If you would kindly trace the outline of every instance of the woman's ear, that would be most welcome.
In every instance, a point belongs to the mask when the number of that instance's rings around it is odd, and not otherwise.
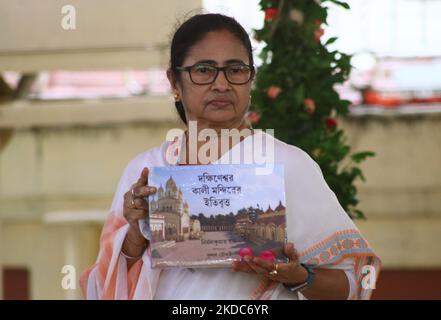
[[[174,94],[178,93],[177,82],[175,75],[171,69],[168,69],[167,72],[167,77],[170,84],[172,90]]]
[[[173,74],[172,70],[168,69],[167,72],[167,77],[169,81],[171,87],[175,102],[177,102],[181,100],[181,98],[180,91],[178,87],[177,80],[174,73]]]

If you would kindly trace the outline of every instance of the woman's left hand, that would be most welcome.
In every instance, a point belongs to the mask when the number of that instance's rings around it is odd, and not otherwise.
[[[268,261],[258,257],[245,256],[241,261],[234,261],[232,264],[232,270],[237,271],[260,274],[272,280],[290,284],[295,284],[305,282],[308,276],[306,269],[301,266],[298,257],[298,255],[293,243],[289,243],[284,246],[283,251],[290,261],[286,263],[277,263]]]

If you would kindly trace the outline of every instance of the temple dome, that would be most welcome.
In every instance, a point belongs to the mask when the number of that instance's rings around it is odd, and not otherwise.
[[[276,207],[275,211],[281,211],[285,210],[285,208],[282,204],[280,200],[279,203],[280,204]]]
[[[167,180],[166,185],[166,189],[168,190],[177,191],[177,187],[175,182],[170,175],[170,178]]]

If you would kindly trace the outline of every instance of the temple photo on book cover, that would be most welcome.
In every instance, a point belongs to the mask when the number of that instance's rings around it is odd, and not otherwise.
[[[154,168],[148,183],[157,186],[157,193],[150,200],[150,211],[149,220],[151,239],[152,259],[154,267],[191,266],[213,266],[230,263],[232,259],[239,257],[239,251],[245,247],[256,253],[272,251],[276,257],[281,255],[280,250],[286,240],[286,227],[283,176],[283,168],[276,166],[272,174],[264,176],[254,175],[253,166],[242,165],[238,168],[219,165],[221,166],[210,166],[209,170],[203,171],[204,168],[170,168],[166,169]]]

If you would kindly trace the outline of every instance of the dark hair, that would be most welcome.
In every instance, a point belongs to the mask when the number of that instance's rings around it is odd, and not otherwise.
[[[245,47],[248,53],[250,66],[254,64],[253,60],[251,43],[248,34],[244,29],[234,18],[219,14],[197,14],[187,20],[178,27],[173,36],[170,51],[170,68],[178,80],[179,76],[175,69],[176,67],[181,66],[191,47],[199,41],[209,32],[226,30],[232,33]],[[179,115],[183,122],[187,123],[184,107],[181,101],[175,103],[176,108]]]

